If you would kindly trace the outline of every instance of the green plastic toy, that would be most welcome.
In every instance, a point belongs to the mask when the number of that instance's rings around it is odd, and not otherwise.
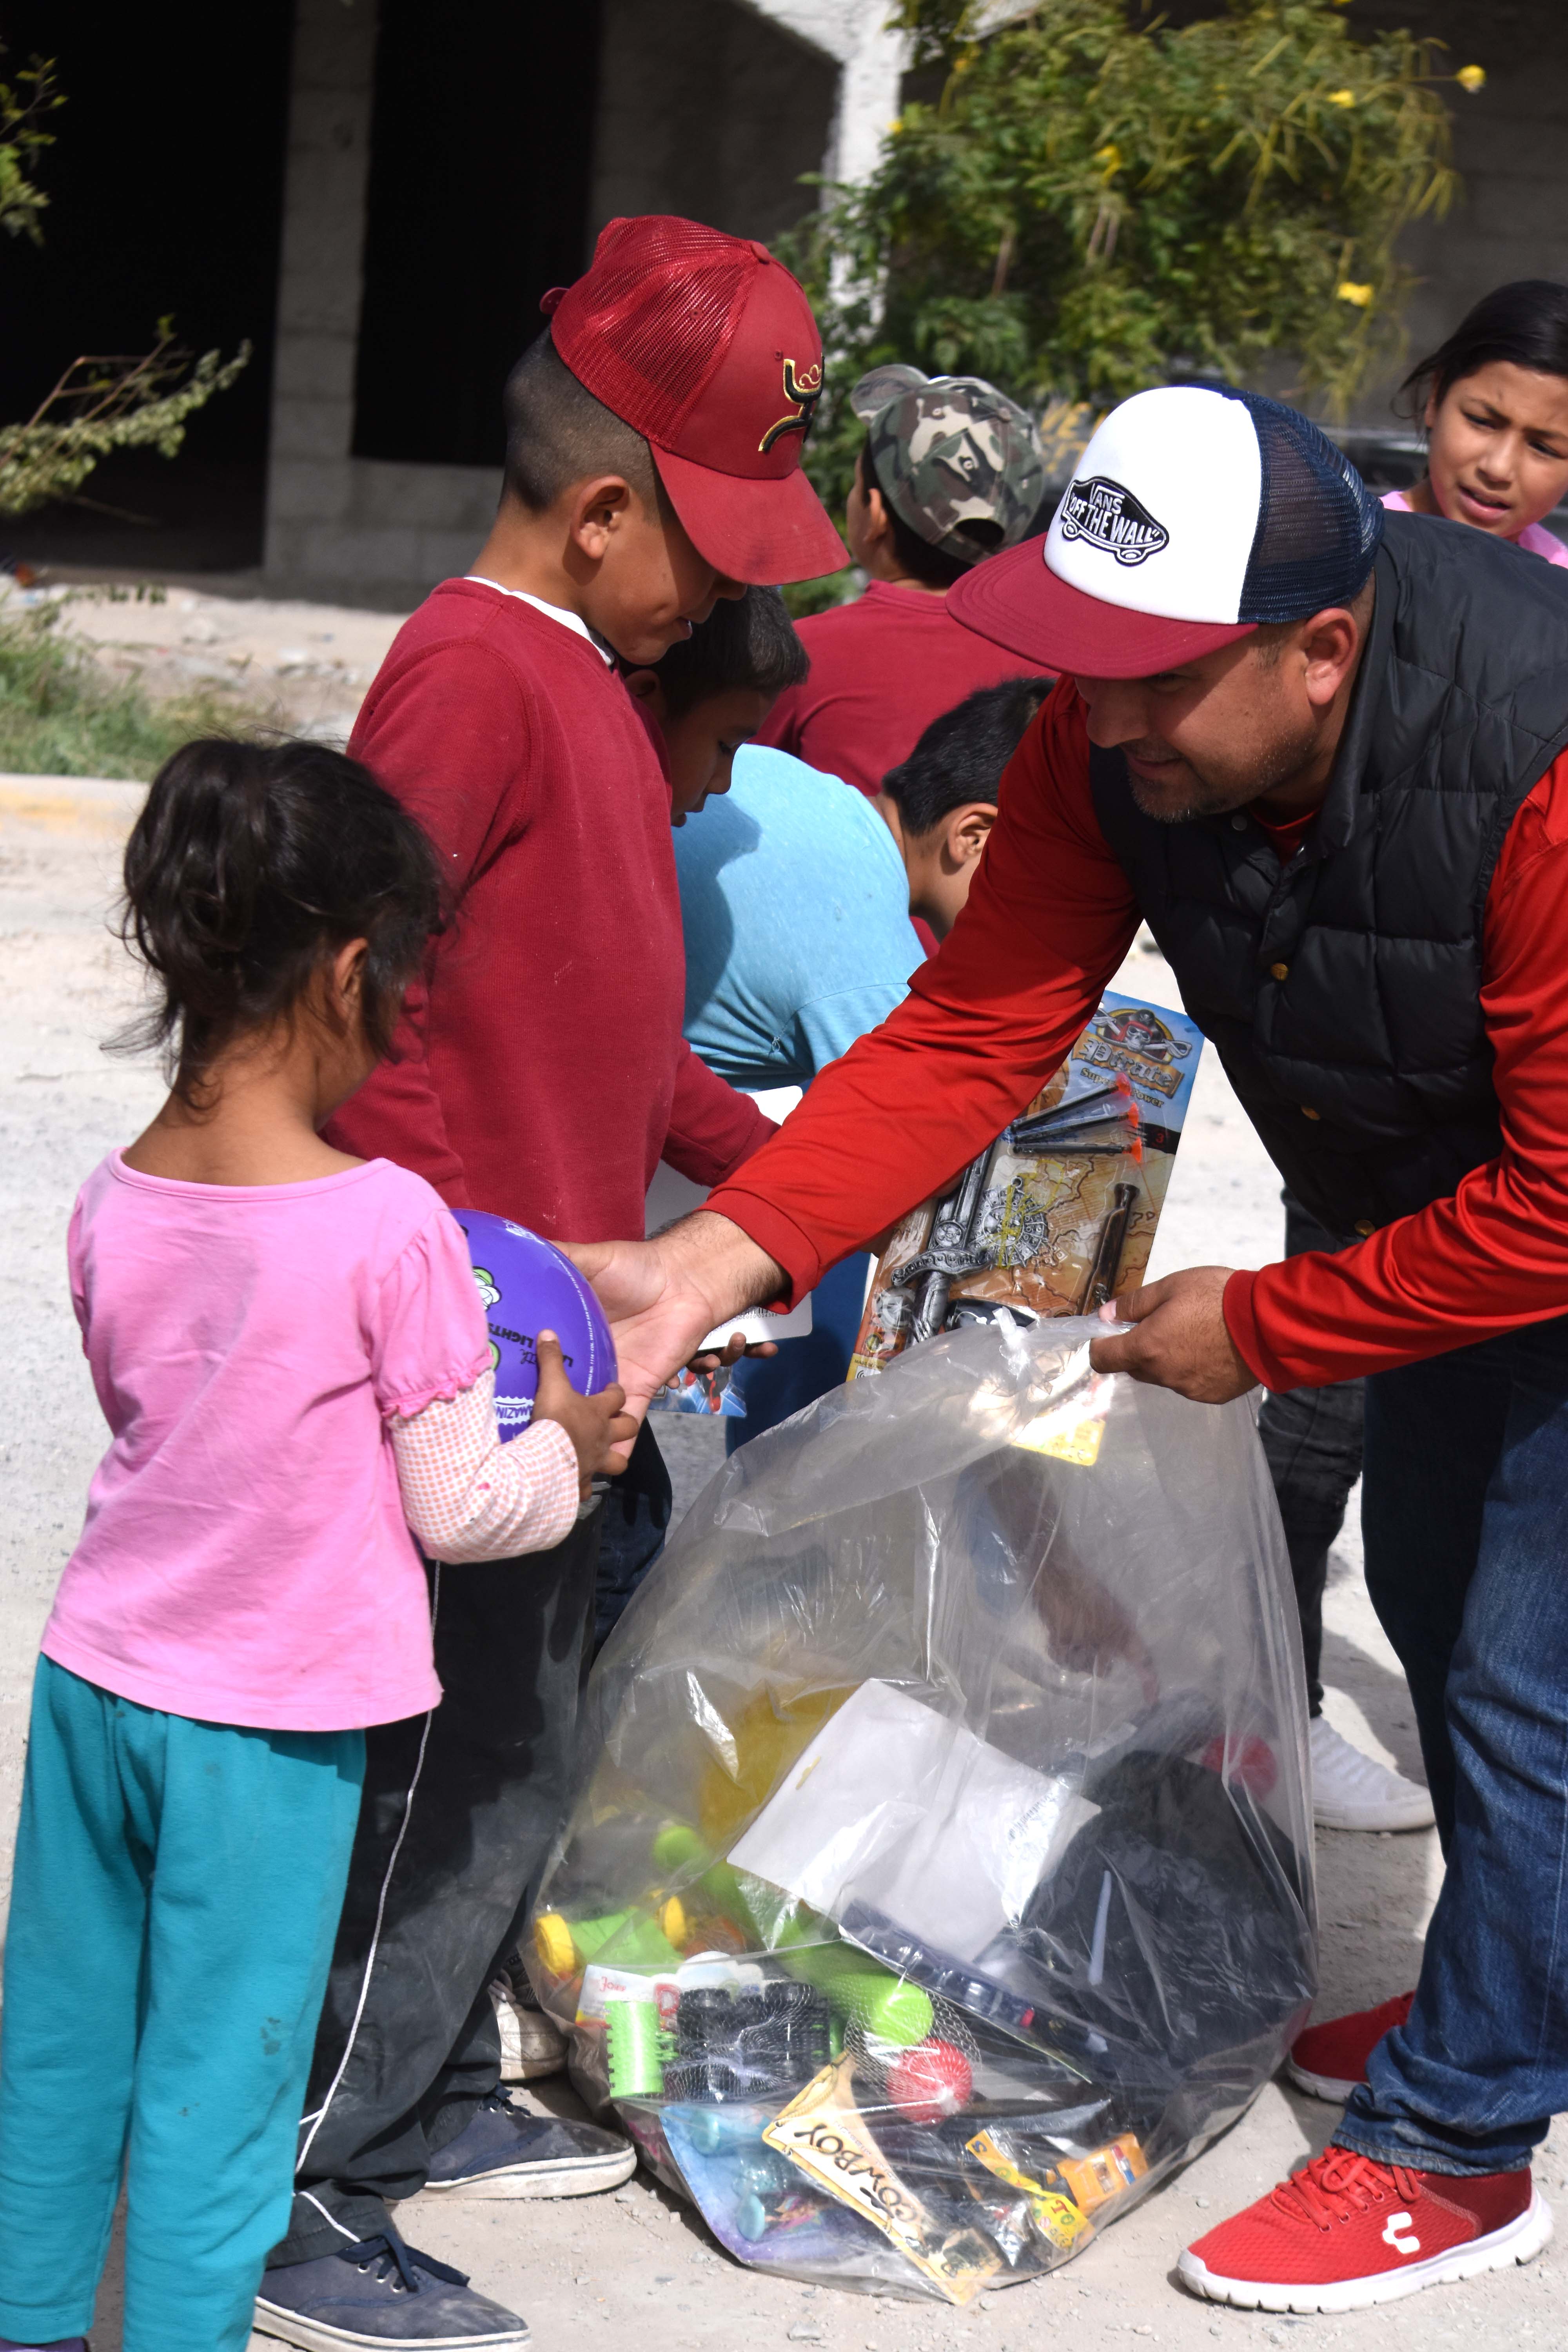
[[[682,1879],[699,1888],[716,1908],[749,1934],[756,1949],[772,1948],[788,1973],[823,1991],[839,2025],[848,2022],[887,2042],[912,2048],[930,2034],[933,2022],[932,2004],[922,1990],[890,1972],[867,1954],[843,1941],[830,1920],[791,1903],[785,1907],[792,1916],[773,1916],[772,1936],[765,1933],[757,1915],[766,1907],[766,1889],[757,1881],[747,1882],[725,1861],[709,1861],[710,1849],[696,1831],[684,1823],[668,1822],[657,1833],[650,1847],[653,1866],[662,1878]],[[580,1949],[589,1958],[583,1927],[573,1927]],[[615,1956],[636,1965],[618,1948]]]
[[[570,1931],[579,1959],[585,1966],[596,1961],[644,1972],[671,1974],[679,1967],[681,1956],[651,1916],[643,1912],[626,1909],[592,1919],[569,1922]]]
[[[657,2097],[662,2094],[663,2084],[658,2011],[655,2001],[621,2000],[610,2002],[606,2011],[606,2044],[608,2084],[612,2098],[618,2100]]]
[[[656,1834],[650,1849],[651,1863],[661,1882],[673,1882],[682,1895],[689,1914],[697,1911],[688,1890],[700,1890],[707,1908],[731,1920],[754,1948],[761,1948],[766,1941],[757,1913],[756,1896],[763,1891],[751,1881],[754,1893],[748,1891],[748,1884],[726,1861],[711,1859],[711,1850],[694,1829],[684,1823],[668,1822]]]
[[[809,1916],[788,1923],[781,1935],[775,1955],[789,1972],[822,1990],[836,2016],[886,2042],[912,2048],[931,2032],[933,2013],[930,1999],[921,1988],[892,1974],[866,1954],[838,1938],[830,1922]]]

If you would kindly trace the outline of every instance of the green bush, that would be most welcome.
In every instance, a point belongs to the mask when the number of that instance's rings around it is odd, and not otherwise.
[[[138,677],[114,680],[97,664],[89,649],[58,630],[59,604],[45,604],[15,614],[0,613],[0,772],[148,780],[176,748],[197,734],[233,731],[258,724],[264,715],[218,687],[195,688],[167,699],[152,698]]]

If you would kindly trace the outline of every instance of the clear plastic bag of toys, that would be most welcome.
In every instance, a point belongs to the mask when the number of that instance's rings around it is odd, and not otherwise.
[[[1240,2114],[1279,2063],[1313,1997],[1315,1950],[1303,1679],[1282,1535],[1247,1402],[1213,1409],[1089,1368],[1089,1322],[965,1328],[908,1352],[879,1379],[838,1391],[736,1453],[691,1511],[608,1643],[587,1689],[581,1780],[534,1914],[530,1964],[543,2005],[571,2036],[574,2074],[593,2101],[611,2104],[659,2178],[692,2200],[726,2248],[753,2267],[953,2303],[1057,2265]]]

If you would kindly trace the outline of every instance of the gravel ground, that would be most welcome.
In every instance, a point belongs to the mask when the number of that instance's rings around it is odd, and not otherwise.
[[[399,2217],[405,2234],[530,2317],[543,2352],[582,2341],[705,2352],[797,2342],[889,2352],[972,2345],[997,2352],[1061,2345],[1089,2352],[1129,2336],[1172,2347],[1335,2344],[1352,2352],[1430,2352],[1465,2340],[1553,2347],[1568,2345],[1561,2282],[1553,2260],[1344,2319],[1283,2319],[1215,2310],[1188,2299],[1170,2283],[1179,2247],[1322,2144],[1334,2114],[1273,2084],[1226,2138],[1052,2279],[990,2296],[965,2314],[764,2282],[718,2253],[697,2218],[641,2179],[616,2196],[556,2203],[413,2203]],[[144,1124],[160,1094],[148,1064],[105,1056],[101,1041],[136,1009],[127,964],[104,928],[116,861],[136,789],[0,777],[0,978],[11,1012],[0,1034],[0,1302],[11,1337],[0,1365],[0,1442],[11,1479],[0,1556],[0,1846],[9,1854],[32,1658],[55,1579],[73,1542],[102,1432],[65,1292],[62,1241],[75,1188],[99,1155]],[[1441,1871],[1434,1837],[1319,1834],[1324,2014],[1380,1999],[1409,1983]],[[1162,1231],[1156,1271],[1195,1261],[1261,1265],[1279,1248],[1278,1182],[1210,1056],[1201,1075]],[[1347,1531],[1329,1590],[1326,1666],[1333,1719],[1409,1772],[1419,1768],[1402,1676],[1366,1605],[1355,1537]],[[722,1438],[715,1423],[663,1423],[682,1509],[718,1464]],[[1568,2132],[1560,2122],[1539,2170],[1547,2192],[1568,2191]],[[120,2346],[117,2267],[101,2298],[97,2352]],[[1126,977],[1163,1001],[1176,1001],[1159,961],[1135,955]],[[382,645],[394,624],[365,614],[365,647]],[[258,626],[256,607],[245,606],[236,628]],[[352,714],[346,673],[333,689]]]
[[[178,587],[84,585],[18,591],[0,584],[6,604],[59,603],[64,629],[90,645],[102,667],[115,677],[137,676],[154,698],[210,681],[234,689],[269,722],[336,742],[346,741],[359,703],[401,623],[400,615],[299,603],[220,597]]]

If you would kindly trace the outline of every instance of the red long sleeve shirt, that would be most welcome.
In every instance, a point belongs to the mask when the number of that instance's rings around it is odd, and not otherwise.
[[[341,1149],[391,1159],[423,1174],[450,1204],[484,1207],[555,1238],[607,1239],[642,1231],[646,1187],[661,1156],[704,1185],[731,1173],[773,1130],[772,1123],[690,1053],[683,1040],[684,958],[667,782],[636,706],[591,640],[512,594],[458,579],[440,585],[399,632],[365,700],[349,748],[419,820],[437,847],[458,905],[457,920],[434,950],[429,988],[411,991],[396,1062],[383,1066],[329,1125]]]
[[[976,689],[1039,670],[1039,666],[992,643],[961,625],[948,610],[945,596],[902,584],[872,582],[856,601],[803,619],[796,627],[812,662],[808,678],[781,695],[756,734],[758,743],[782,749],[875,797],[888,771],[907,757],[928,725]]]
[[[1127,877],[1104,840],[1092,808],[1084,707],[1070,680],[1062,680],[1005,774],[995,824],[966,908],[938,956],[917,974],[906,1003],[819,1078],[785,1130],[710,1200],[784,1267],[796,1292],[852,1247],[946,1183],[1032,1097],[1071,1045],[1131,942],[1139,915]],[[1464,1177],[1455,1192],[1338,1255],[1313,1254],[1231,1276],[1224,1299],[1227,1327],[1249,1366],[1267,1386],[1280,1391],[1387,1369],[1568,1311],[1568,752],[1544,774],[1513,821],[1494,873],[1486,912],[1481,995],[1501,1117],[1502,1153]]]

